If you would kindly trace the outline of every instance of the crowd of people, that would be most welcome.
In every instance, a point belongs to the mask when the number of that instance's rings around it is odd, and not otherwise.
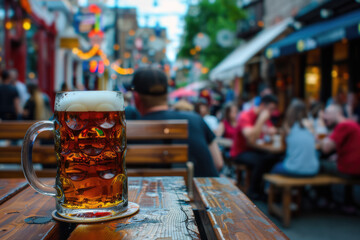
[[[0,120],[44,120],[49,119],[52,115],[49,98],[45,93],[41,92],[35,80],[31,81],[26,85],[18,80],[18,72],[14,69],[8,70],[3,70],[1,74],[0,89]]]
[[[152,69],[144,69],[136,72],[133,79],[133,88],[134,104],[136,108],[132,107],[132,113],[137,108],[140,112],[136,119],[187,119],[189,123],[189,159],[195,163],[195,177],[215,177],[221,174],[225,158],[232,162],[246,164],[252,170],[250,187],[247,194],[253,199],[263,198],[266,191],[262,176],[266,173],[274,173],[297,177],[312,177],[322,171],[343,177],[354,178],[360,178],[360,149],[358,145],[360,141],[360,128],[355,101],[339,101],[336,97],[325,105],[314,100],[308,104],[299,99],[293,99],[288,105],[284,117],[280,117],[277,98],[267,86],[261,89],[258,96],[240,105],[236,104],[234,99],[216,104],[216,112],[209,99],[210,94],[205,94],[206,97],[197,99],[194,103],[185,98],[179,99],[173,106],[168,106],[167,95],[167,84],[166,77],[161,71]],[[217,143],[219,138],[225,138],[231,141],[231,146],[225,146],[220,149]],[[281,118],[283,124],[278,124]]]
[[[349,94],[347,98],[340,92],[337,97],[328,101],[325,105],[316,101],[305,102],[299,99],[292,99],[282,118],[278,108],[278,100],[269,87],[260,88],[258,95],[246,102],[235,101],[233,92],[230,88],[224,89],[215,88],[212,92],[208,90],[201,90],[198,98],[194,103],[185,98],[178,99],[175,104],[169,105],[168,98],[168,77],[159,69],[143,68],[135,72],[132,82],[132,90],[124,94],[125,102],[125,112],[127,120],[147,120],[184,119],[188,120],[189,132],[188,144],[189,148],[189,160],[194,163],[195,177],[219,177],[223,172],[225,159],[230,162],[248,165],[251,170],[251,182],[247,195],[253,199],[263,198],[266,191],[266,185],[263,181],[263,174],[268,173],[274,173],[297,177],[311,177],[322,171],[348,178],[360,178],[360,124],[360,108],[353,94]],[[2,71],[2,79],[0,87],[0,118],[4,120],[27,119],[35,120],[48,119],[51,115],[48,98],[38,89],[37,84],[31,83],[26,86],[18,81],[16,71]],[[219,139],[227,139],[229,144],[219,146]]]

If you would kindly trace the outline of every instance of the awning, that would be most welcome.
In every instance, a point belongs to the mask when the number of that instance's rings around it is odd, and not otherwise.
[[[242,77],[244,73],[244,64],[251,58],[287,29],[287,28],[293,21],[291,17],[273,26],[267,28],[258,33],[255,37],[249,41],[242,44],[230,54],[213,69],[210,73],[210,79],[213,80],[219,79],[221,80],[232,79],[237,76]]]
[[[358,10],[333,19],[310,25],[298,31],[291,34],[285,38],[269,46],[266,50],[266,55],[269,59],[292,54],[306,51],[337,42],[345,38],[349,39],[360,38],[360,10]]]

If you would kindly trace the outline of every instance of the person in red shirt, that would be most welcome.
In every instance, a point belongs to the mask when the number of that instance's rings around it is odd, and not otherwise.
[[[349,120],[344,117],[342,107],[334,104],[327,107],[324,116],[325,124],[334,130],[333,131],[330,136],[324,139],[321,144],[321,148],[324,153],[327,154],[331,153],[332,151],[336,151],[337,156],[336,161],[328,162],[325,169],[327,172],[345,176],[360,176],[360,149],[359,145],[360,141],[360,126],[356,122]]]
[[[270,152],[269,146],[263,144],[259,144],[259,140],[264,142],[264,137],[275,134],[276,130],[273,126],[270,120],[272,113],[276,110],[278,101],[276,97],[272,95],[267,95],[262,97],[259,105],[241,113],[237,122],[236,132],[233,139],[233,143],[230,154],[236,163],[246,164],[248,166],[252,169],[251,179],[248,196],[253,199],[259,198],[263,194],[261,191],[261,186],[263,174],[270,170],[272,167],[280,158],[277,154]]]
[[[232,140],[236,132],[236,129],[238,109],[236,105],[234,104],[229,104],[225,106],[224,113],[224,118],[222,122],[220,122],[219,126],[215,133],[219,137],[221,137]]]

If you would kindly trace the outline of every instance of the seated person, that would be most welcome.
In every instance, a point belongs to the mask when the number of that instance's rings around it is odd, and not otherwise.
[[[222,122],[220,122],[219,126],[216,132],[216,135],[219,137],[223,137],[229,139],[233,139],[234,136],[236,132],[236,120],[238,112],[238,109],[236,105],[234,104],[229,104],[225,106],[224,111],[224,117]]]
[[[306,118],[307,117],[305,104],[299,100],[293,100],[286,113],[285,126],[285,130],[287,134],[286,139],[286,155],[283,161],[275,165],[271,172],[281,174],[293,176],[312,176],[317,174],[319,170],[319,162],[316,153],[315,138],[306,126],[307,125]]]
[[[168,80],[165,74],[160,70],[148,68],[144,68],[136,71],[133,77],[132,83],[134,90],[134,94],[135,104],[141,115],[142,115],[141,120],[162,120],[181,119],[188,120],[188,130],[189,134],[188,141],[189,160],[194,163],[194,172],[195,177],[219,177],[218,171],[223,167],[223,160],[215,139],[215,136],[203,120],[199,115],[191,112],[181,112],[169,110],[167,99]]]
[[[311,129],[310,129],[317,139],[321,140],[323,138],[328,134],[328,131],[323,120],[323,116],[324,112],[322,103],[316,101],[311,103],[309,111],[308,118],[312,125]]]
[[[324,139],[321,143],[321,150],[326,154],[336,151],[337,157],[336,161],[331,161],[322,163],[323,167],[326,172],[348,177],[352,177],[360,174],[360,126],[356,122],[346,119],[343,114],[343,110],[341,106],[334,104],[327,106],[325,111],[324,118],[326,124],[331,130],[333,127],[333,131],[330,136]]]
[[[234,138],[234,142],[230,152],[231,157],[236,161],[234,162],[245,164],[252,168],[251,181],[248,194],[250,198],[257,198],[262,194],[261,189],[261,185],[264,173],[271,170],[274,164],[279,160],[279,156],[271,152],[271,150],[269,146],[262,144],[257,144],[257,141],[267,135],[267,136],[275,134],[276,130],[273,126],[270,120],[271,115],[275,110],[277,106],[277,98],[272,95],[267,95],[262,97],[259,106],[255,106],[248,110],[241,113],[237,122],[236,132]]]
[[[200,100],[195,106],[195,112],[196,112],[203,118],[205,122],[211,130],[215,133],[218,128],[219,125],[218,120],[215,116],[211,115],[210,114],[210,110],[209,105],[208,105],[206,100],[204,99],[200,99]]]

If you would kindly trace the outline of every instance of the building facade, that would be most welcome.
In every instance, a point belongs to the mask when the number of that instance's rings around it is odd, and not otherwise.
[[[272,81],[278,90],[278,94],[286,101],[295,96],[302,98],[310,102],[314,100],[321,101],[326,104],[330,99],[341,102],[346,100],[349,93],[360,94],[360,88],[359,73],[357,67],[360,61],[360,33],[359,29],[360,15],[360,4],[355,1],[327,1],[321,4],[313,4],[301,10],[295,17],[294,33],[268,47],[265,54],[270,61],[270,69]]]

